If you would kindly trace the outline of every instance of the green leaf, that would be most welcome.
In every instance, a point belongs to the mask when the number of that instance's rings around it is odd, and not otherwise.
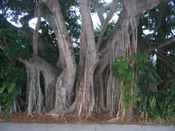
[[[11,83],[8,89],[8,93],[11,94],[14,90],[16,86],[17,85],[13,82],[14,83]]]
[[[1,94],[2,94],[6,88],[4,85],[2,88],[1,86],[0,93]]]

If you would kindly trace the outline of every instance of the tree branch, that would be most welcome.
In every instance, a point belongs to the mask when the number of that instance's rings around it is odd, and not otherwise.
[[[63,52],[66,64],[66,65],[69,75],[73,75],[73,77],[76,73],[76,67],[77,67],[73,53],[72,43],[71,42],[69,37],[68,32],[66,28],[65,23],[60,6],[58,2],[58,0],[42,0],[46,5],[52,13],[53,14],[56,26],[57,26],[58,34],[56,35],[59,46],[62,50]]]
[[[33,56],[27,60],[26,59],[18,58],[16,59],[21,62],[27,66],[29,67],[34,64],[35,64],[35,66],[39,67],[39,68],[41,71],[57,75],[61,73],[61,71],[49,63],[39,56],[35,55],[31,55]]]
[[[38,64],[36,65],[41,69],[39,70],[46,71],[49,73],[51,73],[57,75],[61,73],[61,70],[58,69],[46,61],[42,58],[36,55],[32,55],[32,57],[27,60],[25,59],[20,58],[16,58],[17,60],[21,62],[27,66],[29,66],[29,68],[32,64],[36,63],[34,64]],[[0,45],[0,50],[1,48],[4,52],[5,47],[1,44]]]
[[[82,24],[83,22],[85,26],[86,25],[85,31],[87,36],[87,44],[89,49],[87,49],[91,52],[95,52],[97,51],[96,48],[94,33],[92,24],[92,20],[90,14],[88,6],[88,0],[79,0],[80,10],[81,8],[82,20]]]
[[[33,36],[33,50],[34,54],[38,54],[38,41],[39,33],[38,35],[39,31],[38,33],[40,27],[41,21],[41,11],[42,5],[41,0],[38,0],[38,3],[36,5],[36,11],[35,9],[36,13],[35,11],[37,17],[37,21],[36,28],[34,31]]]
[[[104,22],[104,16],[103,15],[105,10],[103,6],[102,5],[99,9],[99,4],[98,0],[91,0],[91,3],[93,7],[97,10],[97,13],[101,23],[102,26]]]
[[[116,11],[117,5],[120,0],[114,0],[109,12],[109,13],[104,23],[101,31],[98,39],[97,46],[97,50],[99,50],[100,49],[104,34],[105,34],[108,24],[112,17],[115,11]]]
[[[159,45],[155,47],[151,46],[149,49],[149,52],[154,51],[156,49],[158,49],[171,44],[174,42],[175,42],[175,36],[173,37],[172,37],[161,43]]]
[[[126,0],[122,0],[124,8],[126,9],[127,13],[127,14],[129,17],[133,17],[138,15],[144,11],[152,9],[162,2],[166,2],[170,0],[128,0],[130,1]]]

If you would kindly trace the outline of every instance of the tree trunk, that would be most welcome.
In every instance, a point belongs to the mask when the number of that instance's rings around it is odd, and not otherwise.
[[[116,55],[113,55],[113,60],[115,60],[120,56],[124,56],[125,58],[128,62],[130,61],[129,58],[130,56],[137,52],[137,17],[133,18],[125,19],[123,20],[121,29],[117,31],[120,32],[119,35],[117,36],[115,41],[116,41],[115,45],[111,46],[114,47],[111,49],[115,49]],[[117,90],[113,90],[111,95],[115,94],[116,92],[119,96],[117,102],[119,102],[118,105],[115,101],[113,104],[113,106],[115,102],[118,107],[114,106],[115,107],[110,107],[111,109],[111,113],[109,114],[113,115],[117,112],[115,111],[121,112],[121,118],[123,119],[127,116],[129,120],[132,120],[133,108],[133,106],[129,106],[129,108],[128,109],[122,108],[123,106],[121,105],[126,104],[130,104],[128,103],[124,103],[123,99],[121,98],[123,94],[124,96],[125,94],[125,93],[122,88],[120,90],[115,88]],[[111,80],[107,83],[114,83],[114,86],[116,83],[119,84],[118,81],[111,76],[111,79],[108,80]],[[132,99],[133,95],[134,86],[133,84],[130,88],[130,96]],[[134,69],[134,62],[130,63],[131,67]],[[128,110],[128,112],[126,115],[126,111]],[[132,101],[131,102],[133,105]],[[121,110],[116,110],[119,109]],[[118,46],[115,46],[116,45]],[[111,65],[112,67],[112,64]],[[111,71],[112,73],[112,70]]]
[[[43,107],[43,99],[44,97],[41,90],[40,82],[40,78],[38,74],[41,73],[37,71],[39,71],[39,69],[35,69],[37,68],[33,65],[31,67],[27,67],[28,69],[27,76],[29,80],[28,87],[29,87],[28,100],[28,105],[27,109],[28,115],[32,115],[32,112],[34,108],[36,111],[36,113],[41,114],[44,108]]]
[[[60,73],[60,71],[56,68],[51,65],[41,58],[33,55],[31,59],[27,60],[17,59],[26,65],[27,79],[27,83],[26,88],[27,86],[26,93],[26,105],[29,116],[30,115],[32,114],[32,110],[36,110],[40,108],[36,106],[37,101],[40,102],[43,96],[40,85],[40,77],[37,78],[37,73],[40,74],[40,72],[42,72],[44,79],[44,96],[45,104],[43,104],[43,102],[39,105],[43,105],[41,111],[53,109],[54,104],[55,100],[54,96],[55,94],[55,90],[56,80]],[[35,73],[36,71],[40,71],[39,72]],[[39,111],[36,112],[40,113]],[[40,99],[40,100],[38,99],[39,97]],[[45,105],[45,109],[44,107]]]
[[[98,56],[95,41],[94,32],[93,30],[91,17],[89,12],[88,1],[86,0],[79,0],[80,10],[81,8],[82,20],[82,28],[84,35],[82,35],[82,42],[86,42],[80,44],[87,44],[83,46],[85,47],[85,51],[84,56],[79,56],[84,58],[84,60],[79,62],[84,65],[84,73],[82,73],[79,77],[83,78],[83,83],[80,82],[79,92],[81,97],[78,105],[79,114],[81,114],[84,110],[86,114],[86,119],[89,115],[90,116],[94,109],[95,105],[95,101],[94,86],[94,72],[97,65],[98,60]],[[85,27],[86,24],[86,29]],[[85,63],[82,63],[83,62]]]
[[[53,74],[48,74],[48,72],[41,72],[43,73],[44,81],[44,93],[45,99],[44,97],[45,103],[45,108],[46,110],[50,110],[54,108],[55,96],[55,92],[56,80],[57,76]]]
[[[86,118],[88,118],[90,116],[94,109],[95,105],[94,83],[94,75],[95,69],[97,65],[98,61],[98,56],[96,47],[95,43],[95,39],[93,30],[91,17],[89,12],[88,1],[86,0],[79,0],[79,4],[81,9],[82,19],[81,41],[80,44],[80,59],[78,67],[78,77],[76,83],[76,92],[75,101],[70,108],[65,111],[64,113],[73,112],[71,111],[77,110],[79,111],[79,115],[83,112],[87,113],[86,114]],[[85,26],[86,24],[86,28]]]
[[[29,68],[29,72],[28,77],[30,78],[29,87],[28,85],[29,89],[28,106],[28,115],[32,115],[32,108],[35,107],[37,113],[40,114],[42,113],[43,109],[43,101],[44,97],[41,89],[40,82],[40,71],[38,67],[37,67],[35,63],[33,64],[29,67],[26,68]],[[41,6],[42,4],[40,0],[38,0],[38,3],[36,4],[36,8],[35,12],[37,17],[38,17],[37,19],[37,23],[36,28],[33,35],[33,51],[36,56],[38,53],[38,32],[40,27],[41,19]]]
[[[70,41],[69,37],[64,21],[60,7],[60,6],[57,0],[41,0],[45,3],[52,13],[54,17],[55,23],[58,31],[57,32],[56,36],[58,41],[59,47],[63,52],[64,57],[66,65],[66,66],[61,74],[57,79],[56,86],[55,106],[53,112],[61,112],[67,107],[65,106],[69,106],[72,94],[72,92],[76,76],[76,64],[74,56],[72,47],[72,43]]]

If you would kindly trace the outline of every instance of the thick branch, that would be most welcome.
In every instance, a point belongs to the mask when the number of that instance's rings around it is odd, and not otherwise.
[[[36,55],[32,55],[32,58],[30,58],[27,60],[25,60],[21,58],[17,58],[17,60],[18,60],[24,64],[29,67],[34,64],[36,64],[36,65],[41,71],[53,74],[57,75],[56,76],[60,74],[61,71],[46,61],[40,57]]]
[[[71,73],[68,75],[75,75],[76,71],[76,64],[73,52],[72,45],[70,41],[70,40],[65,24],[62,14],[60,6],[58,2],[58,0],[42,0],[48,7],[52,13],[54,17],[55,22],[58,30],[58,34],[56,35],[58,42],[59,46],[63,51],[66,64],[67,70],[68,68],[68,73]]]
[[[123,5],[124,7],[127,11],[129,17],[133,17],[138,15],[144,11],[149,10],[155,7],[162,2],[166,2],[170,0],[128,0],[130,1],[126,0],[121,0],[123,1]]]
[[[102,26],[104,22],[104,16],[103,15],[105,11],[104,7],[102,5],[99,9],[99,5],[100,7],[98,0],[91,0],[91,3],[93,7],[97,10],[97,13],[101,23]]]
[[[27,60],[25,60],[21,58],[17,58],[17,60],[18,60],[27,66],[29,66],[29,68],[32,64],[36,63],[36,65],[41,69],[39,70],[45,71],[46,70],[53,74],[57,74],[56,75],[60,74],[61,71],[46,61],[40,57],[36,55],[32,55],[32,57]],[[0,45],[0,49],[3,50],[6,48],[1,44]]]
[[[114,42],[115,42],[117,37],[116,33],[118,32],[118,29],[121,29],[119,28],[125,26],[123,25],[129,18],[139,16],[139,14],[140,14],[144,11],[149,10],[153,8],[159,4],[161,3],[159,2],[165,1],[165,2],[169,0],[144,0],[146,1],[142,0],[141,1],[135,0],[122,0],[123,7],[124,7],[120,15],[119,19],[116,24],[115,28],[114,28],[112,33],[111,34],[110,38],[108,40],[106,45],[108,45],[104,48],[110,48],[110,45]]]
[[[88,47],[90,51],[91,54],[91,51],[94,52],[98,51],[96,49],[96,47],[94,33],[92,24],[92,20],[90,14],[88,6],[88,4],[87,0],[79,0],[80,10],[81,8],[82,20],[82,24],[83,22],[85,26],[86,25],[85,31],[87,36],[87,41]]]
[[[109,12],[109,13],[104,23],[101,31],[98,39],[97,46],[98,51],[100,47],[103,39],[104,34],[105,34],[107,27],[107,26],[113,15],[116,10],[117,6],[117,3],[120,1],[118,0],[114,0]]]

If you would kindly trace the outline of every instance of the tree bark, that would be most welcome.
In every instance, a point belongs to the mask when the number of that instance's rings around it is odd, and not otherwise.
[[[94,84],[94,75],[95,69],[97,65],[98,61],[98,56],[95,41],[94,36],[94,32],[93,30],[91,17],[89,12],[88,1],[86,0],[79,0],[80,10],[81,8],[82,20],[81,34],[80,49],[80,59],[78,67],[78,77],[76,83],[76,92],[75,101],[70,108],[65,111],[64,113],[68,113],[77,110],[79,111],[79,116],[83,112],[87,113],[85,117],[88,118],[94,110],[95,104]]]
[[[38,69],[35,63],[33,64],[32,65],[32,66],[26,68],[28,68],[30,73],[27,75],[30,79],[29,84],[29,90],[28,105],[27,112],[28,110],[28,115],[32,115],[32,110],[35,105],[36,112],[39,114],[41,114],[44,109],[43,102],[44,97],[41,89],[40,82],[40,72],[39,67]],[[33,47],[32,45],[33,49],[34,55],[38,55],[38,32],[40,27],[41,19],[41,4],[42,4],[40,0],[38,0],[36,6],[36,12],[35,12],[37,16],[38,17],[37,22],[36,28],[33,35]]]
[[[82,84],[79,85],[83,85],[78,89],[80,89],[79,93],[82,93],[81,98],[78,109],[80,114],[85,111],[86,115],[86,119],[89,115],[90,116],[94,109],[95,105],[95,101],[94,86],[94,73],[96,66],[98,62],[98,56],[95,41],[94,32],[93,30],[91,16],[90,16],[88,4],[89,4],[87,0],[79,0],[80,10],[81,8],[82,20],[82,28],[84,31],[85,35],[84,37],[86,38],[83,38],[86,44],[86,49],[85,53],[83,57],[84,57],[84,71],[83,76],[79,76],[82,77],[83,77],[84,80]],[[86,24],[86,28],[84,27]],[[84,87],[83,88],[83,89],[80,88]]]
[[[67,30],[65,26],[65,25],[60,7],[60,6],[57,0],[42,0],[50,10],[52,13],[54,17],[55,22],[58,32],[56,35],[58,42],[59,46],[63,52],[64,57],[66,65],[66,66],[61,74],[58,78],[56,84],[56,90],[55,107],[53,111],[54,112],[61,112],[68,106],[69,106],[72,95],[73,86],[75,81],[76,75],[76,64],[73,52],[72,45],[69,38]]]
[[[44,79],[44,95],[45,105],[43,102],[43,106],[44,105],[42,110],[44,110],[44,106],[46,110],[54,109],[53,108],[55,100],[54,95],[55,97],[55,90],[56,80],[60,73],[60,71],[55,67],[44,60],[38,56],[33,55],[29,60],[23,60],[19,58],[18,59],[18,60],[26,65],[27,78],[26,93],[26,104],[28,112],[30,112],[29,116],[30,114],[31,116],[32,110],[37,110],[36,106],[33,105],[31,98],[36,97],[34,92],[34,96],[29,92],[35,90],[34,86],[30,86],[33,85],[34,85],[35,82],[31,82],[36,78],[36,74],[35,74],[31,72],[35,72],[34,67],[41,72],[42,72]],[[40,82],[39,80],[38,85]],[[33,76],[30,75],[34,74],[33,75]],[[30,96],[30,101],[29,99]],[[36,101],[35,99],[33,100]],[[33,102],[35,103],[37,102]],[[34,89],[31,89],[32,88]],[[37,93],[37,90],[36,91]]]

